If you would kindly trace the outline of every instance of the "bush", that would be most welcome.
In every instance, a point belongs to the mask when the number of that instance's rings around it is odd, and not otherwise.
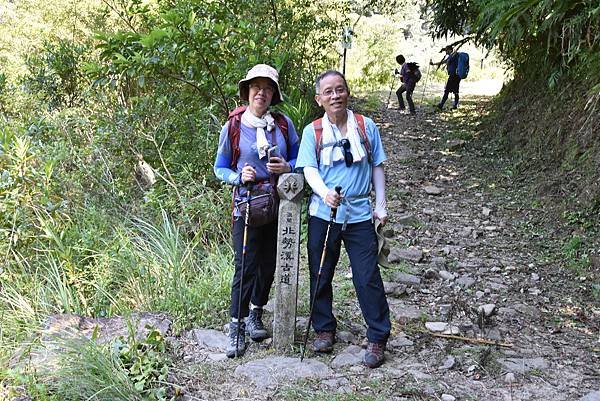
[[[49,110],[60,109],[77,105],[84,101],[86,79],[81,69],[81,64],[85,57],[88,50],[85,45],[77,44],[67,40],[58,40],[55,42],[45,41],[41,49],[27,57],[26,64],[28,72],[23,79],[24,86],[31,92],[38,95],[47,106]]]

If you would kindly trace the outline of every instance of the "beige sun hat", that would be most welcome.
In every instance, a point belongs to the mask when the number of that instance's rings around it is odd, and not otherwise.
[[[275,105],[283,101],[283,97],[279,85],[278,80],[279,76],[277,70],[270,66],[265,64],[257,64],[249,70],[245,78],[239,81],[238,85],[239,89],[239,95],[242,100],[248,101],[249,93],[249,84],[252,79],[261,77],[270,79],[274,84],[276,89],[273,94],[271,105]]]

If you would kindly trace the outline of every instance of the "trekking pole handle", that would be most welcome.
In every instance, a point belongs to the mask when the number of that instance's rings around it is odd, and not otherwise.
[[[335,208],[331,208],[330,215],[330,220],[333,221],[335,220],[337,213],[337,207]],[[341,193],[342,187],[340,186],[336,186],[335,189],[336,192],[339,196]]]
[[[246,163],[242,169],[242,172],[240,172],[240,180],[241,186],[246,188],[248,189],[252,189],[253,184],[254,186],[254,181],[252,180],[244,182],[242,178],[241,177],[243,173],[244,168],[249,167],[254,168],[254,166],[248,163]],[[256,179],[256,176],[254,176],[254,179]]]

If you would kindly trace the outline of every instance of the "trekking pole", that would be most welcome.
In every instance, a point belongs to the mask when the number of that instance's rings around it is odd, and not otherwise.
[[[422,107],[426,89],[429,79],[429,73],[431,65],[429,63],[428,65],[426,75],[425,85],[424,85],[421,98],[420,100],[420,104]]]
[[[238,309],[238,314],[237,318],[238,322],[238,332],[236,336],[236,346],[235,357],[237,358],[239,354],[239,335],[241,320],[241,302],[243,291],[243,281],[245,270],[245,260],[247,245],[248,228],[249,224],[250,207],[252,184],[252,182],[247,182],[247,198],[246,211],[244,221],[244,228],[242,248],[241,269],[240,280],[239,284]]]
[[[396,74],[394,73],[391,86],[390,89],[388,97],[386,104],[386,108],[389,108],[389,104],[391,97],[392,91],[395,85],[396,78]]]
[[[320,280],[325,259],[328,239],[331,227],[336,217],[337,211],[337,207],[335,208],[331,208],[330,214],[330,218],[325,237],[317,278],[314,293],[312,296],[312,298],[310,306],[309,319],[307,324],[303,342],[300,361],[302,362],[304,357],[308,339],[308,336],[312,320],[313,311]],[[341,193],[342,186],[336,186],[335,189],[338,195]]]

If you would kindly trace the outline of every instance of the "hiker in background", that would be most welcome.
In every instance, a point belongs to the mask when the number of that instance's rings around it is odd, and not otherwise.
[[[337,323],[332,311],[333,292],[332,281],[343,241],[350,260],[353,282],[363,317],[367,325],[368,346],[363,362],[372,369],[384,363],[384,352],[391,327],[388,305],[377,261],[378,245],[373,219],[379,219],[383,225],[387,220],[385,192],[385,178],[383,164],[386,158],[378,129],[372,120],[347,109],[350,92],[344,75],[337,71],[330,70],[321,74],[316,80],[316,101],[325,111],[324,116],[304,128],[296,167],[304,169],[304,175],[313,192],[309,204],[308,238],[307,242],[310,277],[311,294],[314,299],[312,319],[316,336],[313,345],[315,351],[327,353],[333,350]],[[373,212],[369,198],[372,182],[375,190],[375,208]],[[330,227],[331,208],[339,208],[336,216]],[[339,186],[343,189],[339,195],[334,188]],[[320,267],[323,251],[325,255],[324,264]],[[324,244],[327,231],[329,240]]]
[[[404,112],[405,108],[402,94],[406,91],[406,99],[408,104],[410,116],[416,114],[414,103],[412,97],[416,84],[421,79],[421,73],[418,64],[413,62],[406,63],[404,55],[398,55],[396,58],[397,63],[401,65],[401,70],[395,69],[395,74],[400,75],[401,85],[396,92],[400,110]]]
[[[299,147],[299,139],[292,121],[285,115],[269,111],[269,106],[277,104],[283,100],[278,81],[278,72],[268,65],[258,64],[249,70],[245,78],[238,82],[240,98],[248,103],[248,107],[239,107],[231,113],[227,122],[221,129],[214,171],[218,179],[234,186],[233,233],[233,246],[235,254],[235,270],[231,290],[230,324],[229,343],[226,353],[229,358],[243,355],[245,348],[245,332],[255,341],[261,341],[269,336],[262,321],[263,307],[267,302],[276,267],[277,219],[257,227],[248,227],[246,244],[244,240],[245,217],[239,208],[247,199],[247,188],[251,185],[251,194],[259,188],[276,185],[276,179],[279,175],[293,170]],[[268,150],[274,146],[278,147],[279,156],[268,155]],[[247,251],[242,259],[244,245]]]
[[[442,110],[450,92],[454,94],[454,98],[453,109],[457,109],[459,102],[459,87],[461,79],[457,72],[459,58],[458,53],[454,51],[452,46],[448,45],[439,52],[445,52],[446,54],[440,62],[434,63],[430,60],[430,65],[435,65],[439,68],[442,64],[446,64],[448,75],[448,79],[446,83],[443,96],[440,102],[437,106],[438,110]]]

